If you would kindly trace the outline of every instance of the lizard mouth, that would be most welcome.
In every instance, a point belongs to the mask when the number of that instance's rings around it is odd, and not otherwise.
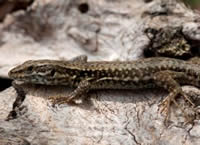
[[[23,81],[15,80],[14,82],[19,85],[23,84],[24,82]]]

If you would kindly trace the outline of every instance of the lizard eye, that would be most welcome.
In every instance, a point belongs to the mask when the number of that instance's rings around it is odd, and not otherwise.
[[[33,70],[33,66],[29,66],[27,69],[28,72],[29,70],[29,72]]]
[[[55,69],[51,70],[50,75],[53,77],[55,74],[55,70],[53,70]]]

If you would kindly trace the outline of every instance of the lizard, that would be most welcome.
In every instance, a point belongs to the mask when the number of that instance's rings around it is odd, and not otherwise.
[[[79,98],[85,94],[89,91],[93,89],[137,89],[161,87],[168,91],[169,95],[163,99],[161,104],[163,108],[161,111],[165,110],[167,118],[169,115],[171,103],[174,103],[178,107],[180,107],[176,100],[177,96],[181,95],[193,106],[195,105],[188,96],[182,91],[181,85],[192,85],[200,88],[200,70],[199,63],[194,63],[174,58],[160,57],[145,58],[137,60],[131,61],[87,61],[87,56],[82,55],[67,61],[59,60],[29,60],[18,66],[10,70],[8,74],[10,78],[14,80],[14,86],[19,94],[20,91],[24,95],[22,87],[19,91],[17,86],[21,84],[31,84],[54,85],[63,85],[74,89],[69,95],[68,97],[52,97],[51,99],[53,104],[60,104],[69,103]]]

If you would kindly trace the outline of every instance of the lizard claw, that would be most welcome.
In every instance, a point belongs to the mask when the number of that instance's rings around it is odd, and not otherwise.
[[[51,102],[53,107],[55,107],[55,106],[57,103],[57,101],[59,97],[57,96],[52,96],[50,97],[49,98],[50,102]]]
[[[190,103],[191,106],[192,104],[192,107],[195,107],[195,105],[189,97],[182,91],[180,94],[181,94],[181,97],[182,95],[185,99],[186,100]]]
[[[66,103],[69,104],[74,104],[75,102],[72,97],[63,97],[57,96],[53,96],[48,98],[50,99],[50,100],[53,106],[55,106],[57,103],[57,105],[66,104]]]
[[[166,121],[168,121],[169,120],[170,112],[171,103],[173,102],[176,106],[177,108],[181,109],[182,113],[183,112],[186,119],[186,120],[190,120],[190,117],[189,116],[185,111],[183,107],[179,105],[175,99],[177,94],[171,93],[160,103],[162,104],[159,104],[159,109],[161,113],[164,113],[164,111],[166,115],[165,120]],[[191,104],[193,108],[195,106],[194,104],[188,96],[182,91],[179,93],[177,93],[184,97],[184,99],[190,103],[190,106]]]
[[[169,97],[166,97],[159,105],[159,110],[161,113],[162,115],[164,112],[165,116],[165,122],[169,120],[169,115],[170,117],[169,113],[170,115],[170,105],[171,101]]]

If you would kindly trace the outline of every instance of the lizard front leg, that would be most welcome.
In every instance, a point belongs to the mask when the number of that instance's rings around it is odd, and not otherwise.
[[[52,102],[54,105],[57,104],[59,105],[60,104],[70,103],[74,101],[75,99],[80,98],[85,95],[86,95],[86,94],[90,89],[92,84],[93,85],[95,81],[94,79],[87,79],[82,81],[81,81],[78,86],[74,91],[70,93],[68,97],[53,97],[49,98],[53,101]]]
[[[15,102],[13,104],[13,111],[16,107],[20,107],[24,100],[26,96],[26,92],[20,84],[18,84],[14,81],[13,80],[12,85],[16,92],[17,96]]]
[[[180,72],[168,71],[162,71],[155,73],[155,74],[153,78],[156,84],[159,86],[164,88],[170,92],[168,96],[165,98],[161,104],[163,107],[161,111],[162,113],[165,109],[166,113],[166,117],[165,120],[167,121],[169,119],[170,107],[170,106],[172,102],[179,108],[184,112],[184,109],[181,107],[179,105],[176,100],[176,97],[179,95],[183,96],[193,107],[194,105],[193,103],[182,90],[181,86],[180,85],[176,80],[181,79],[187,78],[187,77],[184,73]],[[187,115],[184,113],[187,119],[188,119]]]
[[[26,94],[25,90],[18,84],[14,81],[13,80],[12,85],[16,91],[17,96],[14,103],[13,102],[13,107],[11,112],[8,114],[7,119],[8,120],[10,120],[16,117],[18,110],[23,102],[25,98]]]

